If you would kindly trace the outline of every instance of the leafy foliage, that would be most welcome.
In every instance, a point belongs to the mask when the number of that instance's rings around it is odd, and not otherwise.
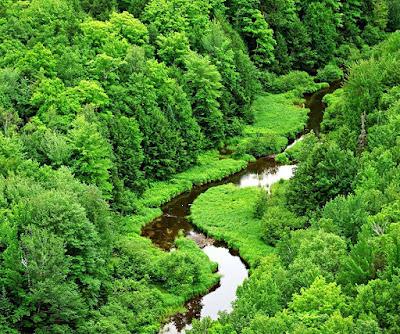
[[[42,0],[20,1],[0,0],[0,333],[155,333],[168,316],[180,310],[187,300],[206,291],[216,283],[215,267],[191,241],[177,239],[175,252],[165,253],[140,236],[141,226],[161,213],[160,205],[190,188],[239,171],[255,156],[279,153],[305,126],[307,109],[302,107],[302,94],[317,90],[350,72],[343,88],[326,100],[329,105],[324,120],[322,138],[314,137],[281,157],[300,161],[295,178],[287,185],[280,185],[268,199],[261,199],[254,217],[256,189],[239,190],[230,185],[210,190],[193,207],[193,221],[219,239],[224,239],[248,261],[255,273],[240,291],[232,316],[223,316],[220,322],[205,321],[194,326],[194,330],[216,333],[361,333],[398,332],[398,306],[394,298],[398,289],[399,157],[399,33],[388,34],[400,27],[398,0],[339,1],[249,0]],[[235,152],[227,158],[213,150],[228,146]],[[278,246],[277,257],[266,257],[273,249],[264,242]],[[318,84],[310,74],[317,74]]]
[[[275,257],[265,256],[256,263],[251,262],[252,275],[238,291],[238,298],[232,313],[223,316],[217,321],[202,321],[193,327],[192,333],[233,333],[238,334],[277,333],[394,333],[398,331],[399,245],[399,161],[398,90],[400,82],[394,69],[398,64],[399,33],[395,33],[382,43],[363,55],[365,59],[355,64],[344,87],[325,100],[329,105],[324,120],[324,131],[318,136],[309,134],[281,155],[281,159],[291,159],[299,162],[294,178],[272,188],[271,194],[260,203],[254,195],[244,194],[234,202],[244,203],[252,198],[256,205],[263,210],[262,228],[256,231],[252,220],[248,219],[250,225],[236,244],[246,250],[245,239],[261,237],[276,249]],[[374,14],[366,24],[383,27],[387,2],[370,1],[368,7]],[[221,228],[222,215],[212,223],[203,221],[198,213],[194,218],[210,231],[216,230],[226,240],[230,240],[233,233],[229,227]],[[355,22],[365,3],[352,1],[342,5],[345,10],[359,8],[353,19],[345,18],[346,29],[355,29]],[[237,230],[246,204],[239,208],[229,207],[231,224]],[[335,2],[325,2],[326,8],[336,11]],[[199,197],[202,207],[207,207]],[[209,206],[208,210],[219,211]]]

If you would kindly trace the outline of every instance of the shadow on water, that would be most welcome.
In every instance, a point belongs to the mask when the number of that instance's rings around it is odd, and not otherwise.
[[[174,334],[183,333],[185,329],[189,328],[193,319],[199,319],[208,316],[214,319],[218,319],[218,312],[223,311],[230,312],[232,308],[232,303],[236,298],[236,290],[248,276],[248,271],[245,265],[236,252],[228,249],[224,244],[218,243],[200,233],[190,222],[187,217],[190,213],[190,208],[195,199],[202,193],[213,187],[224,184],[232,183],[240,187],[256,186],[268,189],[275,183],[282,179],[288,179],[292,177],[295,169],[295,165],[279,165],[272,156],[260,158],[249,164],[245,170],[216,182],[194,187],[191,191],[180,195],[169,202],[162,208],[163,212],[162,216],[158,218],[143,228],[142,235],[151,239],[154,244],[165,250],[169,250],[174,246],[174,242],[180,232],[197,242],[210,259],[218,264],[218,273],[222,276],[219,284],[211,289],[207,294],[190,300],[186,305],[187,312],[173,316],[170,322],[161,330],[161,334]],[[307,133],[312,130],[318,135],[325,105],[322,101],[325,95],[332,92],[340,86],[340,81],[314,94],[306,95],[306,106],[310,109],[308,123],[303,133]]]
[[[200,186],[196,186],[189,192],[184,193],[178,196],[166,204],[162,209],[163,213],[161,217],[157,218],[151,223],[145,226],[142,230],[142,236],[150,238],[155,245],[165,250],[169,250],[174,246],[174,242],[181,230],[184,235],[190,235],[198,232],[186,217],[190,214],[190,208],[195,199],[202,193],[215,186],[232,183],[240,187],[258,186],[268,188],[274,183],[282,179],[287,179],[291,177],[295,165],[280,166],[276,163],[273,157],[263,157],[249,164],[246,169],[240,172],[216,182],[211,182]]]
[[[332,93],[337,89],[341,87],[343,81],[337,81],[332,83],[329,87],[323,89],[313,94],[305,94],[305,99],[306,101],[305,106],[311,110],[308,115],[308,119],[304,133],[308,133],[312,131],[317,135],[319,135],[323,118],[324,111],[326,107],[326,105],[323,101],[324,96],[328,94]]]

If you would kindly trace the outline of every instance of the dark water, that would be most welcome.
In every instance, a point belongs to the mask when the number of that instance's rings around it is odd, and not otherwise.
[[[212,239],[208,239],[204,236],[188,221],[187,217],[190,213],[190,208],[194,200],[202,193],[212,187],[228,183],[232,183],[240,187],[247,187],[251,186],[262,187],[268,190],[272,185],[282,179],[288,179],[292,177],[295,169],[295,165],[278,165],[273,157],[263,157],[252,163],[243,171],[219,181],[195,187],[190,191],[179,196],[172,200],[163,207],[163,215],[143,228],[142,235],[151,239],[154,244],[165,250],[170,250],[174,245],[174,241],[180,232],[196,241],[210,259],[218,264],[218,273],[222,276],[219,285],[215,287],[207,294],[189,301],[186,306],[187,311],[183,314],[177,314],[171,320],[161,331],[162,334],[172,334],[183,333],[190,325],[193,319],[198,319],[208,316],[214,319],[218,319],[218,312],[223,311],[229,312],[232,308],[232,303],[236,298],[236,290],[248,276],[248,271],[245,264],[236,253],[228,249],[225,245],[214,243]],[[306,96],[306,106],[310,108],[309,119],[304,134],[313,130],[317,135],[319,132],[325,106],[322,100],[325,95],[335,90],[340,84],[335,84],[314,94]]]
[[[193,225],[188,221],[187,217],[190,213],[190,208],[195,199],[202,193],[213,187],[224,184],[232,183],[240,187],[245,187],[254,186],[263,187],[267,189],[273,184],[281,179],[289,179],[293,174],[295,165],[278,165],[275,161],[273,157],[263,157],[249,164],[245,170],[216,182],[212,182],[201,186],[194,187],[191,191],[180,195],[166,204],[163,208],[163,212],[162,216],[156,219],[142,229],[142,235],[151,239],[154,244],[166,250],[171,249],[180,231],[189,236],[198,233]]]
[[[308,120],[304,133],[307,133],[313,130],[315,134],[319,135],[321,126],[321,123],[323,119],[323,113],[326,107],[325,103],[323,101],[324,96],[335,91],[337,89],[342,85],[342,81],[336,81],[328,87],[317,92],[313,94],[306,94],[305,97],[306,101],[305,106],[310,109]]]

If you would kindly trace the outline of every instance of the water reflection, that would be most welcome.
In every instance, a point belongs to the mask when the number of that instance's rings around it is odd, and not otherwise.
[[[191,301],[186,305],[187,312],[174,316],[170,323],[166,325],[160,333],[163,334],[175,334],[184,333],[187,329],[191,328],[190,324],[194,318],[198,319],[200,318],[209,317],[214,320],[218,319],[218,313],[222,311],[230,312],[232,309],[232,303],[236,298],[236,293],[237,287],[241,285],[248,276],[248,271],[239,256],[231,254],[227,248],[210,245],[203,248],[203,250],[208,256],[210,260],[218,264],[218,273],[221,275],[220,284],[209,293],[203,297],[198,298]]]
[[[202,298],[202,305],[208,305],[208,307],[203,307],[201,311],[201,318],[205,317],[209,317],[216,320],[220,311],[225,311],[230,312],[232,309],[232,303],[236,298],[236,293],[237,287],[241,285],[248,276],[248,272],[247,269],[239,257],[231,254],[227,248],[211,246],[206,246],[203,250],[208,256],[210,260],[219,263],[218,271],[221,276],[220,287]]]
[[[261,173],[249,173],[241,177],[237,185],[240,187],[260,187],[264,188],[269,191],[272,185],[277,182],[281,180],[288,180],[294,175],[295,165],[282,165],[268,170]]]

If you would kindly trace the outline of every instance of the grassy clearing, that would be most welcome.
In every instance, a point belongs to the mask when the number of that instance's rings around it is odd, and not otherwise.
[[[288,140],[296,137],[296,135],[302,131],[306,125],[309,109],[303,107],[303,100],[296,97],[292,92],[281,94],[268,94],[260,95],[255,101],[252,107],[254,116],[254,123],[245,127],[243,136],[232,140],[230,147],[233,151],[239,152],[241,154],[246,153],[251,154],[257,157],[260,156],[274,154],[281,152],[288,145]]]
[[[260,194],[261,190],[257,188],[239,188],[231,184],[211,188],[197,198],[191,208],[191,218],[194,224],[211,236],[218,240],[226,241],[230,248],[238,250],[242,258],[252,267],[257,265],[262,257],[270,253],[274,250],[262,240],[262,220],[254,218],[255,205]]]
[[[307,121],[307,115],[310,110],[298,105],[303,103],[300,100],[289,93],[284,94],[270,94],[260,95],[255,101],[252,108],[254,113],[254,124],[245,128],[245,134],[249,135],[260,134],[273,134],[290,138],[294,138],[298,133],[302,131]]]

